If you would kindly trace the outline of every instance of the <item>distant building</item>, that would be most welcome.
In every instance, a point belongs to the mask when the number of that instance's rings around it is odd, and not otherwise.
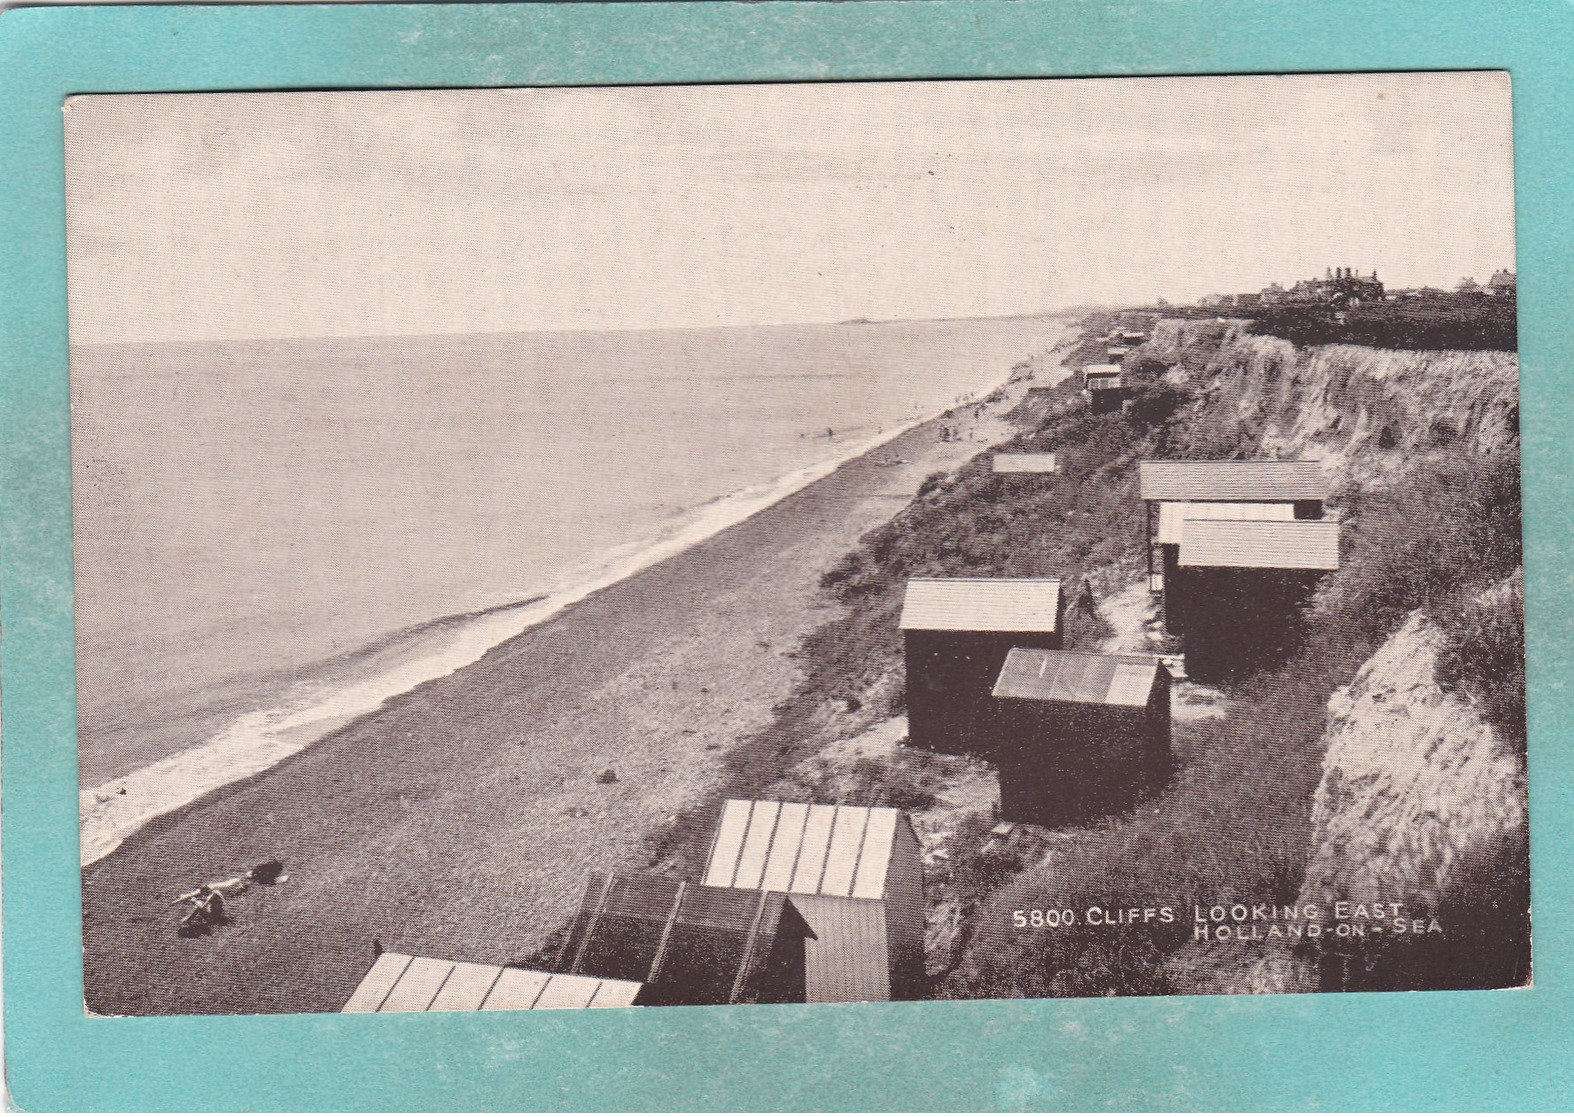
[[[1299,280],[1287,289],[1275,282],[1255,296],[1249,296],[1251,305],[1295,304],[1335,310],[1345,310],[1365,302],[1383,301],[1385,294],[1384,286],[1375,273],[1365,277],[1352,267],[1327,268],[1323,278]]]
[[[1052,453],[994,453],[992,463],[992,471],[997,474],[1048,474],[1057,472],[1057,462],[1056,455]]]
[[[996,712],[991,693],[1008,653],[1015,647],[1060,648],[1064,610],[1059,579],[1044,578],[914,578],[909,580],[899,625],[904,634],[910,745],[947,754],[987,753],[992,744],[990,717]]]
[[[1300,618],[1321,578],[1339,567],[1340,524],[1336,519],[1256,521],[1186,519],[1174,571],[1166,575],[1164,588],[1166,617],[1175,617],[1183,634],[1187,676],[1206,682],[1227,678],[1239,671],[1280,661],[1293,645]]]
[[[447,961],[389,952],[381,953],[341,1011],[347,1013],[434,1011],[492,1011],[624,1007],[636,1004],[642,986],[635,982],[551,973],[508,966]]]
[[[701,1005],[802,1002],[805,998],[805,925],[783,893],[696,884],[649,872],[591,873],[582,904],[563,948],[559,969],[566,973],[641,984],[636,1003],[652,1005]]]
[[[805,999],[810,1003],[873,1001],[916,998],[924,991],[924,914],[921,846],[905,814],[893,808],[820,805],[766,801],[727,800],[723,807],[702,879],[707,886],[785,892],[807,928],[805,947]]]
[[[1467,277],[1462,278],[1456,289],[1461,294],[1476,294],[1481,293],[1482,288],[1473,277]]]
[[[1320,463],[1289,461],[1146,461],[1139,464],[1139,489],[1147,510],[1148,568],[1151,591],[1160,592],[1177,565],[1181,526],[1186,516],[1201,518],[1239,518],[1252,512],[1250,508],[1235,513],[1229,506],[1244,505],[1264,508],[1263,514],[1252,518],[1316,520],[1322,517],[1329,484]],[[1165,607],[1166,625],[1172,633],[1179,633],[1184,625],[1179,606],[1172,607],[1167,595]],[[1202,505],[1199,511],[1170,509],[1167,521],[1165,508],[1173,504]]]
[[[1003,820],[1053,826],[1086,820],[1128,805],[1133,793],[1159,777],[1168,766],[1170,751],[1170,675],[1153,657],[1023,649],[1012,650],[992,691],[1003,710],[1000,722],[1001,741],[991,756],[1000,774],[1000,813]]]
[[[1093,364],[1083,368],[1084,388],[1090,399],[1090,410],[1096,415],[1120,410],[1127,395],[1122,383],[1120,366],[1115,364]],[[1110,349],[1111,354],[1119,353],[1123,355],[1128,351],[1123,349]]]
[[[1505,270],[1498,270],[1492,275],[1487,287],[1488,293],[1498,296],[1512,296],[1517,294],[1517,278],[1516,273]]]

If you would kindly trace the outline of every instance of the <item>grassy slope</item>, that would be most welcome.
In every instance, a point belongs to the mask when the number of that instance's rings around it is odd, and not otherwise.
[[[1020,932],[1011,927],[1011,911],[1023,907],[1210,903],[1236,897],[1293,902],[1307,852],[1310,802],[1319,778],[1326,703],[1411,608],[1432,606],[1452,624],[1508,634],[1491,645],[1498,658],[1514,655],[1513,619],[1458,607],[1518,563],[1517,453],[1486,460],[1465,456],[1416,463],[1406,486],[1341,493],[1350,560],[1323,590],[1291,659],[1232,685],[1228,697],[1242,716],[1176,725],[1177,774],[1166,788],[1131,812],[1086,829],[1060,832],[1052,864],[1021,867],[1029,858],[959,847],[982,841],[981,831],[955,838],[948,887],[969,901],[972,948],[937,993],[961,997],[1165,992],[1173,987],[1163,960],[1186,940],[1186,922],[1110,933]],[[1134,465],[1142,457],[1252,456],[1256,434],[1159,378],[1160,368],[1133,361],[1139,396],[1123,415],[1092,416],[1069,382],[1018,409],[1022,432],[1000,449],[1057,452],[1063,469],[1051,479],[996,478],[985,454],[951,475],[932,477],[916,501],[827,572],[822,582],[844,606],[803,648],[804,680],[767,729],[745,742],[732,758],[735,791],[758,791],[828,741],[903,709],[897,614],[904,580],[911,575],[1060,575],[1076,605],[1089,593],[1111,592],[1140,574],[1142,528]],[[900,803],[916,795],[911,766],[897,763],[865,770],[855,799]],[[1483,673],[1503,665],[1484,656],[1452,666],[1466,692],[1484,691]],[[1098,635],[1096,620],[1073,610],[1068,647]],[[1200,370],[1214,357],[1204,336],[1183,363]]]

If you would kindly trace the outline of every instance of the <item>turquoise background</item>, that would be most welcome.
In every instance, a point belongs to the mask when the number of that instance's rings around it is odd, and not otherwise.
[[[1569,457],[1562,452],[1573,409],[1561,387],[1570,309],[1574,165],[1574,8],[1558,3],[1210,0],[933,3],[38,8],[12,11],[0,19],[3,257],[0,273],[0,606],[3,625],[5,1025],[10,1089],[23,1109],[1138,1109],[1450,1109],[1574,1107],[1570,1011],[1574,862],[1568,652],[1570,648]],[[1514,77],[1525,449],[1536,987],[1531,991],[686,1009],[518,1014],[85,1019],[81,1009],[65,263],[61,99],[77,92],[451,86],[1506,67]]]

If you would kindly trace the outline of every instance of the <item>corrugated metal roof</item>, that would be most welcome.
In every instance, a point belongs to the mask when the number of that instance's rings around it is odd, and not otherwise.
[[[1228,502],[1322,500],[1327,498],[1328,484],[1320,462],[1290,461],[1144,461],[1139,468],[1142,500]]]
[[[908,580],[900,627],[906,631],[1013,632],[1056,632],[1061,586],[1058,579],[1020,578],[913,578]]]
[[[579,911],[563,949],[563,968],[571,973],[643,983],[657,1003],[734,1003],[756,999],[763,972],[782,924],[787,901],[782,893],[690,883],[651,873],[592,873]]]
[[[488,1011],[631,1006],[640,991],[641,983],[573,975],[557,974],[511,967],[450,961],[386,952],[379,957],[341,1011],[347,1013],[427,1011]]]
[[[1200,502],[1164,502],[1160,509],[1158,542],[1166,544],[1179,544],[1182,540],[1185,520],[1264,521],[1287,521],[1295,519],[1293,503],[1222,503]]]
[[[705,885],[718,888],[762,889],[800,894],[882,899],[901,812],[893,808],[821,805],[731,799],[724,803],[702,880]]]
[[[1009,653],[993,691],[994,697],[1133,707],[1145,707],[1160,668],[1156,660],[1143,656],[1111,655],[1018,648]]]
[[[1293,520],[1285,522],[1188,521],[1179,547],[1179,564],[1183,567],[1215,567],[1301,570],[1335,570],[1339,568],[1339,522],[1335,520]]]
[[[1094,364],[1085,366],[1083,369],[1084,376],[1111,375],[1117,375],[1122,371],[1120,366],[1116,364]]]
[[[1054,453],[998,453],[993,456],[993,472],[998,473],[1053,473],[1057,471],[1057,461]]]

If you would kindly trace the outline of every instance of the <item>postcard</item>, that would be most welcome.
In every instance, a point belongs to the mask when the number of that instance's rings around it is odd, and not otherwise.
[[[1515,246],[1510,77],[1482,71],[1281,76],[77,96],[65,104],[85,1010],[97,1016],[434,1011],[1511,988],[1531,982]]]

